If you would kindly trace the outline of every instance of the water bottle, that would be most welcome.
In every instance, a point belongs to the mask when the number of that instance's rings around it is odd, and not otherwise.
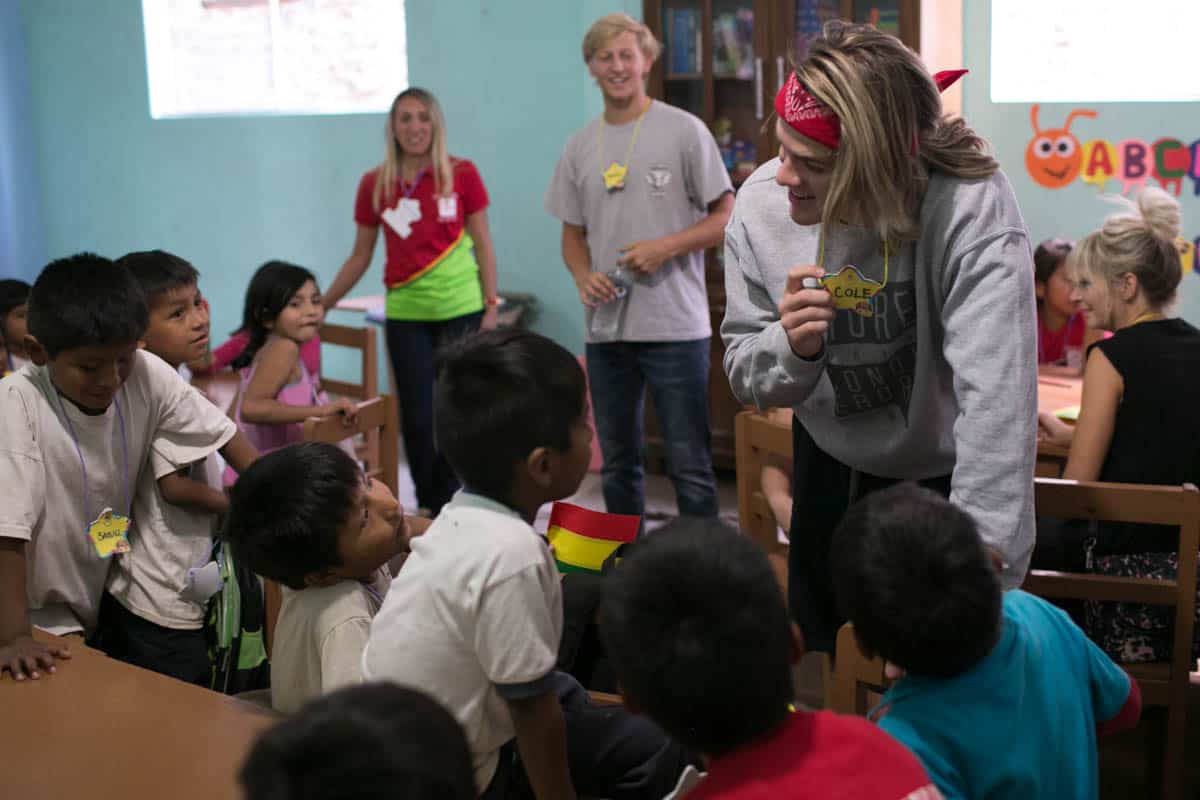
[[[597,306],[592,311],[590,329],[593,337],[599,341],[614,341],[620,332],[629,293],[633,285],[633,277],[628,270],[618,267],[605,273],[613,285],[615,298]]]

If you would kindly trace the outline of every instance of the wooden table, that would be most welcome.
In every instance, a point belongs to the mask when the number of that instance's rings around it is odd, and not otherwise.
[[[164,797],[180,800],[233,800],[241,797],[235,775],[256,736],[279,718],[263,708],[108,658],[75,638],[66,637],[74,658],[60,662],[57,673],[18,683],[5,674],[0,680],[0,781],[5,799],[52,800],[69,797],[116,798],[123,800]],[[37,630],[37,639],[50,642],[58,638]]]
[[[775,408],[762,412],[748,410],[738,415],[735,425],[736,437],[736,469],[740,528],[761,544],[770,553],[782,548],[776,538],[776,522],[761,491],[760,479],[762,466],[772,456],[791,461],[791,410]],[[1083,379],[1054,376],[1038,376],[1038,412],[1054,413],[1066,408],[1079,405]],[[1035,472],[1038,477],[1059,477],[1066,462],[1068,449],[1039,442]]]

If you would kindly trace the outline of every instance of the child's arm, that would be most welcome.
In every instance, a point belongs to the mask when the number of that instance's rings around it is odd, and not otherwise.
[[[68,647],[42,644],[33,639],[26,596],[26,542],[20,539],[0,537],[0,677],[6,669],[18,682],[28,678],[35,679],[40,678],[39,667],[51,673],[56,671],[54,660],[72,657]]]
[[[575,792],[571,782],[567,758],[565,721],[556,693],[551,689],[531,697],[506,701],[514,723],[519,754],[537,800],[574,800]]]
[[[160,493],[165,501],[172,505],[204,513],[218,514],[227,512],[229,505],[227,496],[222,492],[211,487],[206,484],[189,478],[181,471],[162,476],[157,481]]]
[[[771,456],[761,470],[760,480],[763,493],[779,527],[790,537],[790,524],[792,515],[793,493],[791,481],[791,465],[781,458]]]
[[[244,472],[246,468],[258,458],[259,454],[255,447],[249,441],[240,430],[219,450],[219,451],[228,464],[238,473]]]
[[[299,423],[311,417],[322,417],[340,413],[351,421],[358,410],[352,400],[340,398],[332,402],[316,406],[292,406],[278,402],[275,397],[287,382],[299,359],[299,346],[293,341],[278,336],[268,342],[259,353],[259,362],[252,378],[246,388],[241,404],[241,418],[247,422],[259,424],[280,424]]]

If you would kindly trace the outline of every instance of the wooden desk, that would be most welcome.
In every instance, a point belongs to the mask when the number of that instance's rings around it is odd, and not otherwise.
[[[776,539],[776,522],[762,493],[760,482],[762,465],[772,456],[790,461],[792,455],[791,410],[775,408],[765,412],[745,411],[736,417],[736,473],[738,492],[739,522],[741,529],[761,544],[768,553],[781,549]],[[1038,379],[1038,412],[1054,413],[1065,408],[1079,405],[1083,379],[1046,376]],[[1039,442],[1035,474],[1040,477],[1059,477],[1066,462],[1068,449]]]
[[[0,730],[0,749],[5,797],[24,800],[55,800],[66,797],[115,798],[122,800],[167,797],[177,800],[234,800],[240,797],[235,775],[256,736],[279,718],[272,711],[116,661],[68,636],[73,659],[59,663],[58,671],[34,681],[15,682],[6,674],[0,681],[0,708],[4,711]],[[40,631],[34,635],[45,642],[57,639]]]

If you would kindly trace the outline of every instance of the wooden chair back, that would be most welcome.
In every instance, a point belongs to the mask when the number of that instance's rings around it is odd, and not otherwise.
[[[1196,602],[1197,553],[1200,548],[1200,491],[1190,484],[1181,487],[1089,482],[1035,478],[1035,507],[1038,514],[1061,519],[1155,524],[1178,527],[1178,571],[1175,579],[1158,579],[1030,570],[1022,588],[1043,598],[1125,602],[1167,606],[1174,609],[1172,657],[1168,663],[1121,665],[1137,680],[1144,705],[1166,706],[1166,727],[1162,742],[1162,797],[1175,799],[1181,796],[1189,675],[1196,665],[1191,653]]]
[[[735,417],[735,452],[739,523],[742,532],[750,536],[768,553],[780,552],[786,547],[778,541],[776,520],[761,488],[761,476],[763,467],[772,456],[790,460],[792,455],[792,433],[790,427],[767,415],[748,409]]]
[[[360,351],[361,363],[361,384],[322,378],[322,387],[332,394],[359,400],[367,400],[378,396],[377,354],[376,331],[371,327],[354,327],[324,323],[319,329],[319,336],[322,344],[345,347]]]
[[[395,398],[388,393],[358,403],[354,426],[345,426],[341,415],[319,418],[309,418],[303,422],[303,437],[305,441],[320,441],[336,444],[362,435],[370,439],[372,434],[376,434],[378,446],[374,452],[368,452],[363,464],[367,475],[382,481],[396,495],[398,486],[399,446],[398,421]]]
[[[859,648],[852,623],[847,622],[839,630],[836,641],[836,659],[831,678],[827,683],[828,688],[826,707],[841,713],[865,716],[873,704],[872,694],[881,694],[891,685],[884,675],[885,665],[883,659],[866,657]]]

